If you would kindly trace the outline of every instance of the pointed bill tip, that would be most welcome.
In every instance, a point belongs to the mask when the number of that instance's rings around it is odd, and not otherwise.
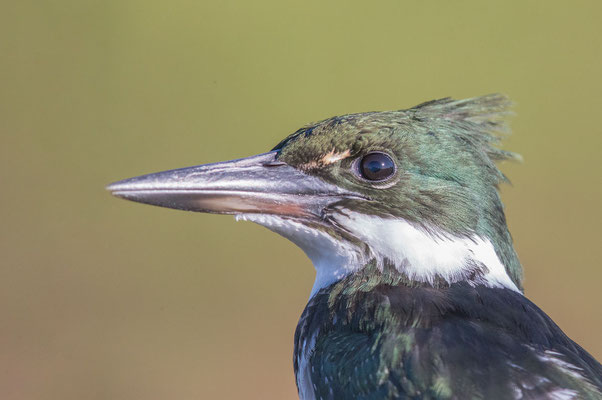
[[[105,186],[105,190],[109,191],[112,195],[119,197],[119,192],[125,191],[124,190],[127,185],[127,180],[123,180],[119,181],[113,182]]]

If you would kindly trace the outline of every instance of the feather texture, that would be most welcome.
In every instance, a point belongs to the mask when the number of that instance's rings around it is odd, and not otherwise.
[[[584,350],[567,337],[545,313],[519,293],[505,288],[473,287],[465,283],[452,284],[449,288],[408,287],[397,281],[394,274],[383,274],[375,269],[351,276],[321,291],[312,298],[301,318],[296,332],[295,369],[302,399],[557,399],[602,399],[602,366]],[[311,343],[304,342],[311,337]]]

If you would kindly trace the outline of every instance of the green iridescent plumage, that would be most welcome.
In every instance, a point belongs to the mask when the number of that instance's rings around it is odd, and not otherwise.
[[[509,99],[497,94],[466,100],[443,99],[424,103],[408,110],[354,114],[331,118],[305,127],[292,134],[274,148],[280,151],[279,159],[289,164],[344,188],[367,195],[375,201],[368,203],[351,200],[347,202],[349,208],[361,213],[394,217],[425,226],[434,226],[456,235],[470,235],[474,233],[491,239],[498,255],[516,286],[522,288],[522,271],[507,228],[502,204],[497,189],[499,184],[507,180],[496,166],[497,160],[518,159],[519,155],[496,148],[501,134],[508,131],[503,119],[508,115]],[[388,182],[386,188],[359,180],[352,172],[351,164],[359,155],[381,150],[392,154],[398,166],[398,175],[393,185]],[[338,163],[323,165],[320,161],[327,153],[344,154],[350,155]]]
[[[563,398],[599,399],[602,367],[591,356],[568,338],[544,313],[520,294],[507,288],[493,288],[479,284],[477,275],[454,283],[442,278],[426,283],[411,279],[387,260],[380,267],[373,259],[361,269],[322,289],[312,297],[301,318],[296,333],[295,367],[301,396],[305,399],[516,399]],[[425,103],[408,110],[357,114],[331,118],[300,129],[278,145],[279,159],[321,179],[370,198],[369,202],[350,199],[336,203],[342,209],[392,220],[408,221],[427,230],[434,227],[457,238],[475,235],[489,239],[512,281],[522,290],[522,268],[514,251],[498,190],[499,184],[508,181],[497,167],[496,162],[520,157],[496,147],[506,128],[504,120],[508,113],[509,100],[499,94],[464,100],[443,99]],[[397,168],[396,176],[384,184],[358,180],[353,163],[375,150],[392,155]],[[384,231],[380,240],[390,240]]]
[[[486,289],[458,283],[447,288],[409,287],[392,271],[382,271],[370,265],[360,273],[352,275],[321,291],[312,298],[300,320],[296,335],[296,352],[300,351],[310,337],[314,343],[308,362],[311,366],[310,379],[315,399],[360,399],[364,400],[405,399],[552,399],[557,398],[600,399],[601,395],[595,385],[602,385],[600,365],[562,332],[544,313],[518,293],[503,289]]]

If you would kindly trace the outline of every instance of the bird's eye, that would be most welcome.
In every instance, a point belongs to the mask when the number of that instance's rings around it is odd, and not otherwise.
[[[387,179],[395,173],[395,165],[392,159],[386,154],[378,152],[367,154],[367,155],[360,160],[359,169],[362,176],[366,179],[372,181],[382,181]]]

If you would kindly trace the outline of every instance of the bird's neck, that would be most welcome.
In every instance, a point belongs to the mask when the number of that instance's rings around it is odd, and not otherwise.
[[[345,234],[308,226],[301,222],[272,215],[249,214],[238,217],[265,226],[295,243],[308,255],[316,269],[316,277],[310,298],[320,290],[349,276],[373,267],[382,272],[388,270],[408,286],[445,287],[457,282],[463,282],[497,288],[506,288],[519,292],[520,288],[511,277],[511,262],[518,262],[511,243],[506,244],[500,239],[485,234],[455,235],[440,229],[413,224],[402,219],[379,217],[349,211],[331,216],[333,221]]]
[[[340,239],[330,250],[314,254],[308,254],[316,266],[317,274],[312,294],[344,277],[373,265],[382,271],[387,267],[396,272],[399,277],[410,286],[426,286],[435,287],[448,286],[453,283],[466,281],[472,284],[480,284],[491,287],[500,287],[521,291],[511,276],[512,267],[511,263],[518,262],[511,243],[509,237],[493,237],[485,232],[457,235],[432,226],[417,225],[401,219],[381,217],[352,212],[334,216],[337,226],[341,226],[357,241]]]
[[[504,297],[517,304],[523,302],[531,304],[521,293],[506,287],[495,287],[463,281],[437,287],[409,282],[407,278],[391,267],[380,268],[371,263],[361,270],[350,274],[341,280],[319,290],[309,301],[300,319],[297,334],[306,339],[318,330],[334,328],[339,325],[344,326],[366,323],[372,324],[372,328],[356,326],[359,330],[384,329],[386,324],[393,321],[395,329],[406,327],[417,328],[427,328],[444,318],[449,314],[457,313],[460,309],[480,320],[495,320],[504,313],[516,314],[525,312],[523,308],[516,309],[513,307],[503,308],[484,302],[485,297],[499,303]],[[404,318],[392,318],[386,312],[393,313]]]

